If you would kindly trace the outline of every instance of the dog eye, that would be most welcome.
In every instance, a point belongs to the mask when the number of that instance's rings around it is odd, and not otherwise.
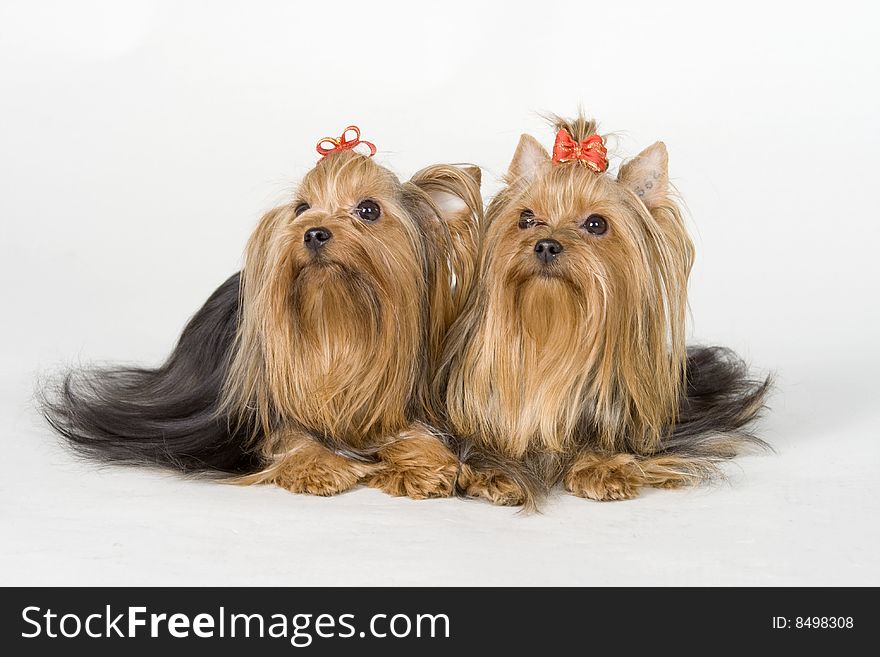
[[[521,212],[518,224],[519,229],[526,229],[531,227],[535,224],[534,218],[534,214],[532,210],[528,209],[525,209]]]
[[[587,218],[582,227],[589,233],[595,235],[603,235],[607,230],[607,222],[605,218],[597,214],[593,214]]]
[[[355,208],[355,212],[361,220],[371,223],[376,221],[380,218],[381,210],[378,204],[371,200],[364,200]]]
[[[304,202],[297,205],[294,211],[294,217],[298,217],[306,211],[310,209],[310,205]]]

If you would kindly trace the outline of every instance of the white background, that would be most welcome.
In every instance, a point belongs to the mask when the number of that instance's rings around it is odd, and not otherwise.
[[[878,87],[880,55],[876,3],[492,2],[17,2],[0,4],[0,261],[3,286],[0,392],[3,475],[0,479],[0,584],[880,584],[878,505],[880,318],[878,314]],[[776,370],[779,384],[761,431],[778,453],[744,458],[727,468],[729,483],[687,492],[649,491],[635,501],[601,504],[561,495],[536,516],[458,499],[416,502],[362,489],[331,499],[297,496],[269,487],[238,488],[135,469],[103,468],[76,461],[61,449],[34,411],[31,395],[36,376],[76,363],[119,361],[157,364],[167,355],[186,319],[239,264],[244,242],[260,214],[284,197],[315,161],[314,142],[355,122],[380,149],[378,159],[405,177],[428,163],[470,161],[484,166],[484,196],[497,190],[520,133],[528,131],[550,146],[553,134],[538,112],[575,113],[579,104],[617,136],[613,166],[659,138],[667,142],[674,181],[685,198],[699,255],[691,281],[692,339],[733,346],[763,371]]]

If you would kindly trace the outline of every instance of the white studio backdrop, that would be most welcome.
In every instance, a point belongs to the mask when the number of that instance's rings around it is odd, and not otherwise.
[[[877,558],[878,420],[876,372],[880,363],[878,295],[878,82],[880,11],[874,3],[522,2],[1,2],[0,9],[0,263],[4,284],[0,433],[9,464],[0,488],[3,523],[20,528],[2,540],[4,583],[100,581],[100,571],[133,583],[178,570],[190,581],[224,583],[174,561],[216,539],[217,527],[198,524],[207,514],[229,525],[215,499],[251,518],[257,499],[274,525],[295,525],[300,548],[318,553],[352,530],[351,517],[375,514],[386,526],[369,541],[379,565],[395,556],[401,569],[370,578],[351,566],[352,583],[457,583],[453,572],[482,583],[701,582],[880,583]],[[260,214],[282,200],[317,159],[314,143],[354,122],[379,149],[378,159],[404,177],[433,162],[471,162],[484,167],[484,197],[496,191],[522,131],[551,146],[553,133],[539,113],[574,114],[580,105],[612,135],[612,167],[660,138],[668,145],[672,178],[685,201],[698,254],[690,288],[692,340],[731,345],[763,370],[776,370],[780,384],[763,431],[780,452],[732,466],[732,486],[688,493],[655,493],[615,507],[562,498],[543,517],[519,518],[504,510],[450,500],[418,504],[361,491],[330,501],[214,487],[131,470],[95,470],[59,450],[29,401],[35,376],[65,364],[111,360],[156,364],[168,353],[189,314],[238,266],[245,241]],[[260,538],[264,581],[334,583],[336,576],[319,568],[306,578],[278,566],[269,524],[229,530]],[[137,552],[168,505],[181,507],[178,554]],[[492,552],[494,535],[536,557],[526,575]],[[669,568],[662,575],[641,557],[645,542],[632,539],[646,523]],[[236,584],[252,581],[231,548],[216,555]],[[569,562],[600,555],[613,567],[567,570]],[[454,569],[449,552],[470,556],[474,573]],[[70,537],[73,556],[54,551],[59,531]],[[561,545],[559,566],[534,564]],[[458,528],[433,543],[434,523]],[[50,555],[55,566],[43,572],[33,554]],[[307,533],[318,516],[329,534]],[[193,495],[191,514],[179,495]],[[113,501],[120,486],[132,497]],[[712,555],[726,555],[728,571]]]

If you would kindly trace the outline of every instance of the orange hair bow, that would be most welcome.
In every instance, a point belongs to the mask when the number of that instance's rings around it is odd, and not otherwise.
[[[376,147],[373,143],[366,141],[360,139],[360,129],[354,125],[350,125],[344,129],[339,138],[329,137],[322,138],[316,145],[316,150],[322,157],[322,159],[332,153],[351,150],[361,144],[366,145],[370,150],[370,156],[375,155],[377,151]],[[348,138],[349,133],[353,133],[354,137]]]
[[[607,152],[603,138],[599,135],[595,134],[580,142],[574,140],[567,130],[563,128],[557,134],[553,149],[552,162],[556,164],[572,161],[579,161],[583,162],[596,173],[604,172],[608,167]]]

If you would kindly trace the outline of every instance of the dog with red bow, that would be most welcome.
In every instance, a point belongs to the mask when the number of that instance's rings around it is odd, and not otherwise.
[[[570,121],[559,119],[552,157],[533,137],[523,134],[507,174],[506,185],[488,206],[477,279],[469,305],[452,327],[435,380],[435,395],[441,399],[445,423],[463,444],[464,463],[458,484],[464,494],[488,499],[496,504],[531,505],[558,482],[573,494],[598,501],[633,498],[645,486],[671,488],[700,482],[717,472],[716,463],[749,445],[764,444],[747,430],[763,406],[770,380],[752,380],[745,365],[732,351],[715,347],[685,347],[686,292],[694,251],[669,183],[666,147],[659,141],[622,166],[615,177],[608,174],[607,150],[594,122],[580,117]]]
[[[44,398],[44,413],[54,428],[77,450],[104,460],[164,466],[187,472],[217,472],[235,475],[238,483],[273,483],[295,492],[332,496],[363,482],[392,494],[421,498],[451,495],[459,462],[437,431],[425,422],[431,372],[436,368],[444,335],[470,293],[482,211],[477,167],[428,166],[405,183],[372,159],[376,146],[360,139],[360,131],[352,125],[339,138],[323,138],[317,148],[321,158],[287,202],[263,215],[248,243],[243,270],[222,284],[189,322],[169,360],[159,368],[117,368],[72,372]]]

